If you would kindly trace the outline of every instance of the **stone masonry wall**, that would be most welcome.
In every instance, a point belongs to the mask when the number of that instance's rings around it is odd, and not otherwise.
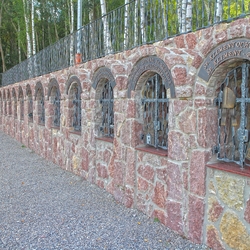
[[[163,224],[196,243],[206,243],[213,247],[219,246],[223,250],[224,243],[233,248],[240,250],[228,241],[230,232],[225,225],[231,225],[231,221],[235,221],[238,227],[245,236],[243,244],[248,244],[250,225],[249,212],[250,202],[246,194],[249,190],[249,177],[242,178],[236,175],[217,171],[208,170],[208,178],[206,171],[206,164],[212,157],[211,148],[216,144],[217,124],[217,108],[213,104],[219,82],[214,79],[208,83],[198,77],[200,66],[210,51],[225,41],[243,37],[250,38],[249,18],[237,20],[231,23],[216,25],[212,27],[140,47],[117,54],[76,65],[72,67],[8,86],[0,88],[1,110],[0,125],[2,130],[47,159],[95,184],[113,194],[115,199],[128,207],[135,207],[151,217],[159,219]],[[134,84],[135,88],[131,87],[130,81],[133,70],[140,61],[149,57],[155,57],[164,62],[171,75],[174,84],[175,98],[170,98],[169,107],[169,126],[168,151],[164,154],[155,149],[148,151],[143,150],[141,138],[142,126],[139,116],[140,108],[139,102],[140,90],[137,86],[145,80],[143,76]],[[98,136],[98,123],[100,115],[98,109],[98,88],[93,88],[93,79],[97,71],[102,68],[108,69],[115,80],[114,95],[114,140],[106,140]],[[71,110],[68,92],[72,77],[76,77],[80,82],[82,90],[81,96],[82,118],[81,132],[73,132],[70,120]],[[59,85],[61,96],[61,128],[52,127],[52,106],[48,94],[51,81],[56,81]],[[8,104],[8,90],[10,91],[11,105],[15,104],[12,94],[14,89],[18,97],[20,86],[24,92],[24,119],[20,120],[20,110],[21,100],[17,98],[17,118],[8,112],[6,116],[4,111]],[[243,189],[236,192],[234,198],[236,202],[232,208],[223,199],[223,182],[226,178],[228,185],[235,180]],[[35,97],[35,89],[38,82],[42,84],[45,97],[45,125],[39,124],[38,111],[38,102]],[[28,99],[26,91],[28,84],[31,88],[33,100],[33,123],[28,120]],[[218,75],[226,75],[227,67],[221,67]],[[154,72],[158,65],[153,65],[144,72]],[[215,191],[211,191],[210,186],[206,192],[206,185],[214,183]],[[211,243],[211,239],[215,239],[216,243]],[[229,208],[224,208],[225,203]]]

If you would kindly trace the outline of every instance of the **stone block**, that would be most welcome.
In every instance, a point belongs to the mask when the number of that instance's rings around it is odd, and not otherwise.
[[[157,182],[156,183],[154,190],[154,194],[152,200],[157,206],[164,209],[165,207],[167,195],[167,191],[166,190],[165,185],[161,184],[163,183]]]
[[[217,113],[217,109],[212,109],[204,108],[199,110],[198,111],[198,142],[201,147],[208,148],[212,148],[215,144],[216,146],[217,134],[218,124],[217,117],[218,117]]]
[[[195,33],[190,33],[186,35],[185,38],[187,46],[189,49],[194,49],[196,47],[197,43],[197,38]]]
[[[177,86],[181,86],[186,84],[187,80],[187,71],[185,67],[174,67],[172,71],[172,76],[176,87]]]
[[[225,250],[225,247],[224,249],[223,244],[220,239],[219,236],[218,232],[214,226],[210,225],[208,226],[207,227],[207,231],[206,238],[207,236],[206,242],[207,246],[208,246],[213,249],[220,250]]]
[[[250,224],[250,199],[249,199],[246,204],[246,206],[244,215],[244,219]]]
[[[217,191],[221,200],[229,207],[235,209],[239,211],[243,210],[244,200],[244,193],[245,183],[243,178],[241,177],[229,175],[228,173],[223,172],[217,173],[215,176],[217,187]]]
[[[205,194],[205,182],[206,172],[206,168],[205,166],[208,161],[210,154],[208,151],[193,150],[191,154],[190,167],[190,192],[197,195],[202,196],[206,195]]]
[[[196,111],[190,108],[187,108],[179,117],[179,126],[182,131],[187,134],[195,133],[197,130],[197,121],[196,119],[197,115]]]
[[[168,166],[167,167],[167,186],[168,196],[169,198],[177,201],[181,201],[183,197],[183,188],[182,177],[179,165],[169,162]]]
[[[152,182],[153,183],[154,181],[155,171],[151,166],[147,165],[140,165],[138,168],[138,174],[139,174],[144,178],[147,180]]]
[[[204,203],[203,199],[198,198],[194,196],[189,196],[189,201],[188,205],[189,209],[188,214],[188,223],[189,237],[193,242],[198,243],[200,244],[202,241],[203,227],[204,213]]]
[[[237,215],[231,211],[227,211],[223,216],[220,223],[220,232],[222,236],[223,241],[230,247],[233,249],[248,250],[249,250],[250,242],[250,236],[246,228]]]
[[[169,159],[171,159],[180,161],[187,160],[188,158],[188,143],[187,138],[183,135],[185,134],[175,131],[170,131],[168,137],[168,141],[169,145],[168,150],[168,155]]]
[[[208,220],[212,222],[216,222],[219,218],[223,211],[223,207],[222,206],[219,202],[216,197],[209,197],[208,200]]]
[[[178,234],[183,234],[183,227],[182,214],[182,210],[181,212],[182,207],[181,204],[173,201],[167,201],[166,206],[167,214],[166,225],[170,228],[176,232],[180,233]]]

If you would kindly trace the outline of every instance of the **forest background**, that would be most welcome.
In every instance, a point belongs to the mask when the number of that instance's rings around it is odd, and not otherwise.
[[[0,73],[5,71],[46,47],[52,44],[76,30],[77,26],[77,0],[0,0]],[[82,0],[82,25],[85,25],[102,16],[101,4],[105,3],[105,11],[108,12],[128,2],[128,0]]]

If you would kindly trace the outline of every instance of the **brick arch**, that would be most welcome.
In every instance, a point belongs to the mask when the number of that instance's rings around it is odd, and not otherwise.
[[[55,78],[54,78],[50,79],[50,81],[48,87],[48,94],[47,99],[50,99],[48,98],[52,95],[51,94],[53,87],[57,88],[59,91],[59,95],[61,95],[61,94],[58,82],[57,81]]]
[[[82,93],[82,89],[80,80],[77,76],[73,75],[72,76],[71,75],[66,83],[66,88],[65,88],[67,96],[69,94],[69,90],[72,84],[75,83],[77,84],[79,89],[80,89],[80,93]]]
[[[92,82],[92,86],[95,90],[97,88],[98,84],[102,79],[106,79],[111,82],[112,89],[113,88],[114,88],[116,84],[115,79],[110,69],[106,67],[102,67],[98,69],[94,74]]]
[[[37,82],[35,88],[35,101],[37,97],[37,95],[39,90],[41,90],[41,93],[44,97],[44,91],[43,86],[41,82]]]
[[[137,83],[141,77],[141,76],[147,74],[145,75],[150,76],[151,74],[158,73],[161,77],[163,81],[166,88],[170,88],[171,98],[175,97],[175,91],[173,79],[171,73],[171,72],[167,66],[164,61],[156,56],[149,56],[141,59],[136,63],[129,76],[128,81],[128,96],[130,99],[131,95],[131,91],[135,90],[136,88]]]

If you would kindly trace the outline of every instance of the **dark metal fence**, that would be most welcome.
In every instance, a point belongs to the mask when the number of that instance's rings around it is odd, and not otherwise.
[[[60,40],[54,44],[42,50],[33,56],[3,73],[2,81],[3,85],[7,85],[62,69],[74,65],[76,58],[80,62],[84,62],[105,56],[105,55],[119,52],[134,48],[143,44],[148,44],[181,34],[210,26],[216,23],[228,21],[229,22],[237,18],[242,18],[250,13],[250,5],[249,0],[181,0],[176,1],[170,0],[134,0],[127,4],[118,8],[99,19],[92,22],[84,26],[79,30]]]

